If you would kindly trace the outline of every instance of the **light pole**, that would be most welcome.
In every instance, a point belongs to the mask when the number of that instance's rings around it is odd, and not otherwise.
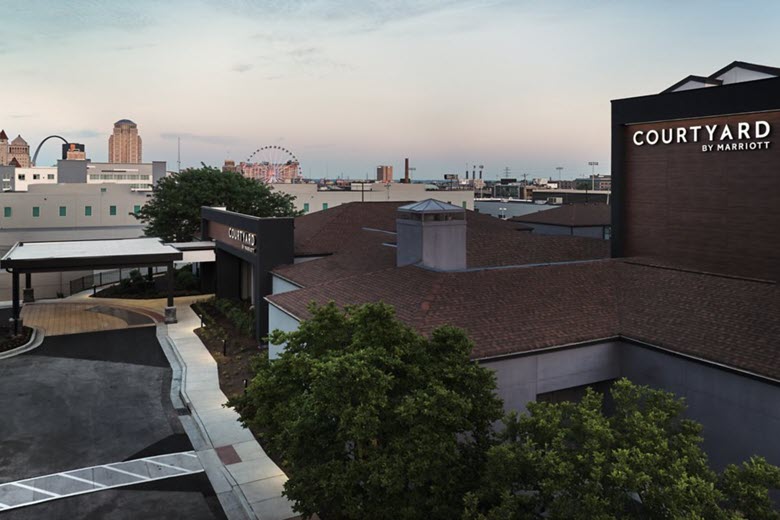
[[[559,178],[559,184],[562,179],[561,176],[562,175],[561,173],[564,168],[559,166],[555,168],[558,172]],[[560,189],[560,184],[559,187]]]
[[[600,164],[596,161],[591,161],[587,163],[592,167],[592,176],[591,174],[592,183],[591,190],[595,190],[595,166]]]

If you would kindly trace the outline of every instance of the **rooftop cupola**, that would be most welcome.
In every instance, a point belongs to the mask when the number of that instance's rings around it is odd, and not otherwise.
[[[397,266],[416,264],[432,269],[446,271],[466,269],[466,216],[464,208],[432,199],[422,201],[399,207],[396,221],[397,239]]]

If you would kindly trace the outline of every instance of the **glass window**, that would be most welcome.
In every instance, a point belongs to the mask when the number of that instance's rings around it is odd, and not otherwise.
[[[4,207],[4,217],[6,218],[10,218],[12,215],[12,208],[10,207]]]
[[[322,203],[322,208],[323,210],[327,210],[328,208],[328,203]]]
[[[54,180],[55,176],[54,174],[47,174],[47,179],[50,180]]]
[[[25,180],[26,177],[25,174],[18,174],[18,180],[23,180],[21,181]]]
[[[61,217],[65,217],[67,211],[66,206],[60,206],[59,209],[59,216]]]
[[[33,180],[40,180],[40,174],[33,174]]]
[[[38,217],[40,216],[40,207],[34,206],[32,209],[32,216],[37,218]]]
[[[304,203],[304,206],[303,211],[306,213],[310,212],[309,211],[309,203]]]
[[[111,205],[109,208],[109,212],[111,216],[115,216],[117,213],[117,209],[115,205]]]
[[[84,211],[85,216],[89,217],[92,216],[92,207],[90,206],[85,206]]]
[[[134,210],[132,211],[136,214],[138,214],[140,212],[141,206],[139,205],[134,205]]]
[[[462,202],[462,206],[465,210],[467,207],[467,202],[465,201]]]

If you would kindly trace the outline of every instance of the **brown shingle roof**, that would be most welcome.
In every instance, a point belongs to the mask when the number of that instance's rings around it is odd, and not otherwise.
[[[381,244],[395,242],[395,221],[398,207],[405,204],[401,202],[373,203],[349,203],[324,211],[296,218],[295,223],[295,256],[331,255],[325,258],[298,264],[279,267],[273,271],[298,284],[311,285],[324,282],[337,277],[360,273],[367,273],[395,266],[395,249]],[[609,245],[607,241],[578,237],[550,237],[530,235],[524,225],[501,220],[491,216],[467,211],[467,265],[471,268],[544,263],[603,258],[609,256]]]
[[[602,203],[577,203],[564,205],[559,207],[530,214],[514,217],[510,221],[533,224],[542,224],[573,227],[606,226],[611,224],[610,205]]]
[[[647,265],[641,259],[623,260],[616,259],[535,267],[526,267],[451,273],[436,272],[413,266],[386,269],[367,275],[357,275],[286,293],[268,296],[270,302],[303,319],[308,317],[307,304],[312,301],[323,303],[332,300],[340,305],[384,301],[395,306],[400,319],[424,333],[444,324],[451,324],[464,328],[475,343],[473,358],[483,358],[618,336],[647,343],[688,355],[780,379],[780,350],[775,346],[780,335],[780,302],[776,283],[753,281]]]

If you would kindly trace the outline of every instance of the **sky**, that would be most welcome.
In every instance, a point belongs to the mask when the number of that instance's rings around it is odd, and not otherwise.
[[[557,165],[565,179],[590,173],[589,161],[598,161],[597,174],[610,172],[610,100],[657,93],[690,74],[708,75],[735,60],[780,67],[780,1],[681,1],[367,0],[209,0],[120,2],[113,0],[0,0],[3,24],[0,48],[0,123],[11,139],[20,133],[34,148],[51,133],[86,145],[88,158],[107,161],[107,142],[115,121],[126,117],[136,122],[143,141],[143,161],[167,160],[169,170],[177,169],[177,138],[181,139],[181,167],[246,160],[257,148],[280,145],[299,158],[305,177],[374,177],[377,164],[393,165],[396,177],[402,176],[404,157],[409,157],[417,179],[440,179],[444,173],[463,173],[468,165],[485,165],[485,178],[498,178],[509,167],[510,177],[557,177]],[[59,156],[59,142],[50,139],[41,150],[38,165],[52,165]]]

